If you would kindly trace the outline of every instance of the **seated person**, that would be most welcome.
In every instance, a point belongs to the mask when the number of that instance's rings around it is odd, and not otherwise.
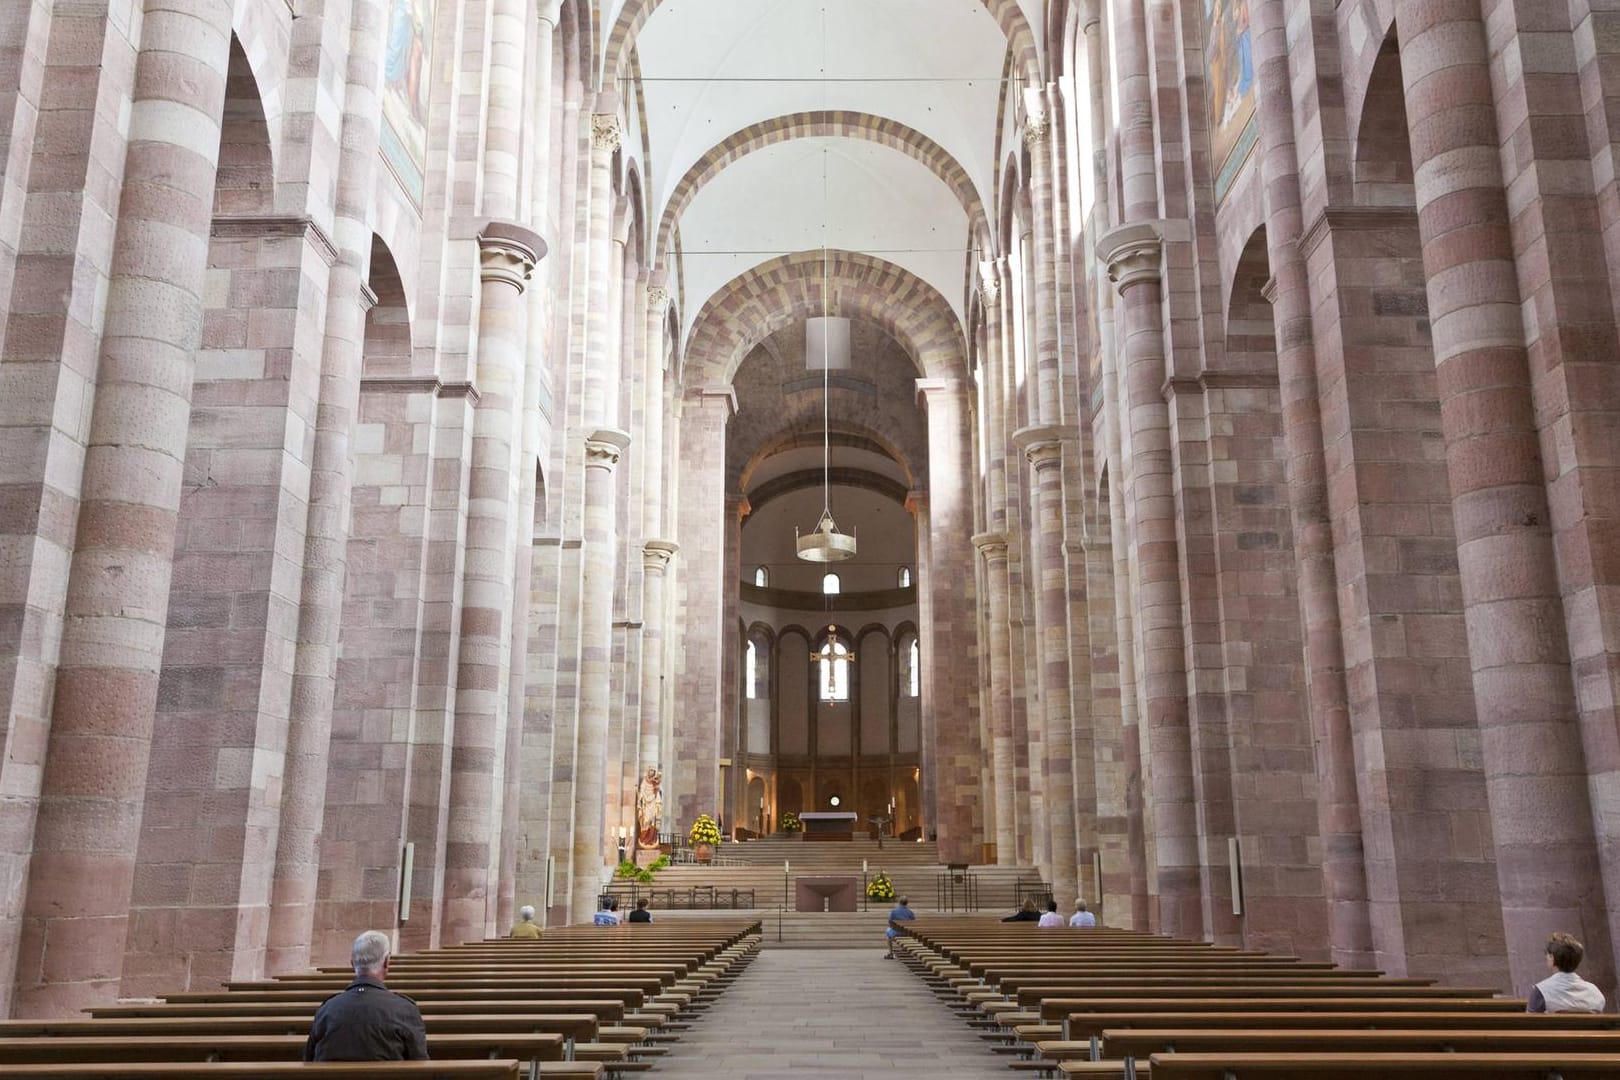
[[[420,1010],[410,998],[387,990],[384,984],[392,948],[388,934],[373,930],[362,933],[353,944],[350,957],[356,977],[344,991],[326,999],[315,1014],[303,1054],[304,1062],[428,1060],[424,1025]]]
[[[909,907],[909,896],[901,895],[897,900],[897,906],[889,913],[889,924],[885,931],[887,949],[886,958],[894,959],[894,940],[900,936],[901,932],[895,923],[903,921],[914,921],[916,917],[913,911]]]
[[[1038,923],[1039,927],[1055,927],[1060,928],[1065,925],[1063,918],[1058,912],[1058,903],[1053,899],[1048,901],[1045,912],[1041,914]]]
[[[648,908],[648,899],[642,898],[637,901],[635,910],[628,915],[628,923],[651,923],[653,919]]]
[[[1533,1013],[1602,1012],[1605,1006],[1605,997],[1601,990],[1575,973],[1585,953],[1581,943],[1568,934],[1554,933],[1548,941],[1546,949],[1549,970],[1554,974],[1536,984],[1529,995],[1527,1011]]]
[[[602,908],[593,915],[593,924],[600,926],[616,926],[621,924],[622,920],[618,914],[618,901],[615,897],[607,901]]]
[[[1069,921],[1069,926],[1073,928],[1087,928],[1096,927],[1097,923],[1096,916],[1088,910],[1087,904],[1084,899],[1077,899],[1074,912]]]
[[[1038,922],[1040,917],[1033,899],[1025,899],[1019,911],[1008,917],[1002,918],[1002,922]]]
[[[534,907],[526,905],[519,909],[519,922],[513,926],[509,937],[516,939],[539,939],[541,935],[541,928],[533,922],[535,911]]]

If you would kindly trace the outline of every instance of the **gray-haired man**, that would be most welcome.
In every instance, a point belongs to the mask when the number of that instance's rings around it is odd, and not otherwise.
[[[356,978],[345,990],[322,1003],[313,1020],[303,1056],[306,1062],[403,1060],[428,1059],[424,1026],[420,1011],[412,999],[388,990],[385,985],[392,945],[387,934],[374,930],[362,933],[352,945],[351,958]]]

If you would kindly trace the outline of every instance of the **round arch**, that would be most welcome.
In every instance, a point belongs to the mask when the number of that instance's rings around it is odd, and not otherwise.
[[[986,9],[1006,37],[1013,68],[1030,85],[1043,83],[1037,39],[1017,0],[982,0]],[[626,0],[608,36],[599,86],[611,85],[624,74],[640,30],[664,0]]]
[[[925,377],[959,379],[966,376],[965,347],[961,326],[948,302],[931,286],[898,265],[873,256],[840,250],[823,253],[819,251],[799,252],[772,259],[735,278],[710,298],[698,314],[686,347],[683,382],[688,387],[730,384],[738,366],[757,343],[798,319],[829,313],[847,317],[862,317],[877,323],[909,352]],[[823,297],[823,275],[828,281],[830,295]]]
[[[732,164],[751,153],[798,139],[822,137],[842,137],[872,142],[897,151],[922,164],[951,189],[967,214],[974,240],[982,252],[990,250],[992,239],[981,195],[960,163],[934,140],[907,125],[873,114],[835,110],[792,113],[758,122],[733,133],[694,162],[674,188],[660,218],[656,250],[660,259],[668,248],[677,221],[703,187]]]

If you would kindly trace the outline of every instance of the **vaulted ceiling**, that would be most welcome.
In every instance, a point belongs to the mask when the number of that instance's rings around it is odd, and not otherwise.
[[[621,76],[641,94],[647,160],[641,164],[653,222],[663,221],[661,241],[679,248],[660,253],[678,285],[684,331],[690,329],[707,301],[739,275],[784,254],[828,248],[859,252],[900,266],[936,289],[963,323],[969,270],[981,256],[997,170],[998,139],[1038,38],[1040,0],[612,0],[606,6],[606,84]]]

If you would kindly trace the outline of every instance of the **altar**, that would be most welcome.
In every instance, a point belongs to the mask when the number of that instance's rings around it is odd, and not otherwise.
[[[857,910],[859,880],[853,877],[799,877],[795,879],[795,910],[801,912],[853,912]]]
[[[804,827],[804,841],[852,841],[857,815],[853,812],[827,811],[829,812],[804,812],[799,815],[799,819]]]

